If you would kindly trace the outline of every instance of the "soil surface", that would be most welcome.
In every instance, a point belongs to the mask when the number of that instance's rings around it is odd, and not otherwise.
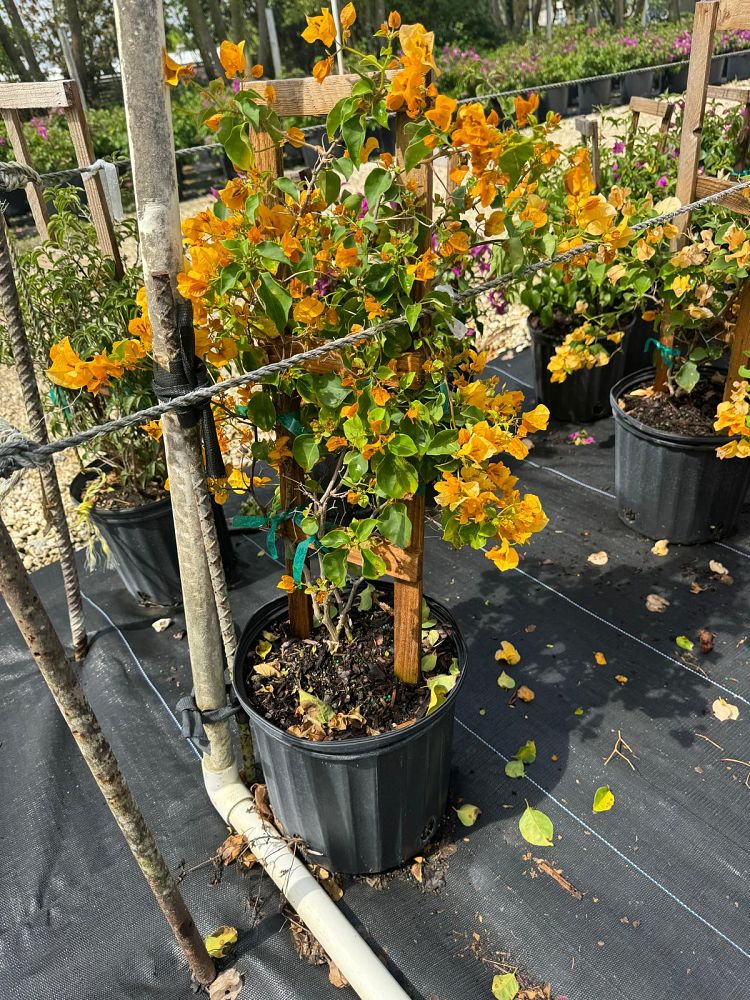
[[[137,508],[162,499],[168,495],[162,482],[153,480],[140,489],[132,483],[120,481],[117,473],[113,472],[106,476],[100,485],[89,492],[87,499],[93,502],[95,508],[111,511],[119,511]]]
[[[393,611],[382,596],[370,611],[352,611],[353,642],[344,640],[335,654],[330,651],[325,628],[317,628],[310,639],[300,640],[291,636],[288,621],[274,623],[264,633],[246,659],[246,689],[254,708],[271,722],[297,736],[319,742],[376,735],[411,724],[426,714],[431,694],[425,685],[410,686],[398,681],[393,674]],[[432,628],[437,662],[430,675],[448,674],[455,654],[449,628],[437,622]],[[424,652],[431,648],[425,637]]]
[[[716,410],[723,397],[724,378],[720,376],[716,379],[704,380],[689,394],[679,389],[672,395],[665,393],[643,396],[627,394],[619,401],[625,404],[624,411],[630,416],[655,429],[686,436],[717,436],[713,424],[716,417]]]

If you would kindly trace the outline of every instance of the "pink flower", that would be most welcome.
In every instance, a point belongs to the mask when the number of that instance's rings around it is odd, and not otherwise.
[[[667,177],[663,176],[662,175],[657,181],[658,186],[662,187],[666,187],[668,183]]]

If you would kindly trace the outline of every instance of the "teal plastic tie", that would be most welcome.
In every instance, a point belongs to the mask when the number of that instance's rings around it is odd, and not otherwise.
[[[649,338],[644,347],[644,352],[648,351],[650,345],[654,345],[654,349],[659,352],[664,363],[669,368],[671,368],[675,359],[679,356],[679,349],[665,345],[655,338]]]

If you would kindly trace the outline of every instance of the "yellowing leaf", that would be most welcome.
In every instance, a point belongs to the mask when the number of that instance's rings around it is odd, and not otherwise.
[[[515,753],[514,757],[518,760],[526,764],[532,764],[536,759],[537,754],[535,742],[533,739],[528,741]]]
[[[609,811],[615,803],[615,797],[609,786],[601,786],[596,790],[593,801],[592,811],[595,813]]]
[[[261,639],[255,647],[255,651],[260,658],[264,660],[272,648],[271,643],[264,639]]]
[[[238,941],[238,933],[236,928],[229,926],[221,926],[205,938],[205,944],[209,955],[213,958],[221,958],[225,957],[230,947]]]
[[[308,719],[321,726],[326,726],[331,720],[335,713],[329,705],[309,692],[299,687],[298,691],[299,703],[299,714],[304,715]]]
[[[512,973],[494,976],[492,984],[492,993],[495,1000],[513,1000],[518,995],[519,987],[515,975]]]
[[[619,674],[615,676],[616,682],[623,685],[628,683],[628,677],[625,675]]]
[[[598,651],[594,653],[595,662],[599,665],[607,665],[607,660],[605,654],[602,652]]]
[[[527,805],[526,809],[519,820],[519,830],[523,838],[529,843],[535,846],[548,847],[553,845],[553,825],[550,819],[542,812]]]
[[[712,703],[712,711],[715,717],[720,721],[737,720],[739,717],[739,711],[737,706],[727,701],[723,698],[719,697]]]
[[[682,649],[687,651],[691,651],[694,647],[694,643],[690,639],[683,635],[681,635],[676,637],[675,641],[677,646]]]
[[[523,777],[525,773],[525,768],[523,762],[520,760],[515,759],[507,762],[505,766],[504,771],[507,777],[514,779]]]
[[[473,826],[481,813],[481,810],[476,805],[470,804],[466,804],[455,810],[457,817],[464,827],[469,827]]]
[[[608,556],[607,552],[602,550],[602,551],[595,552],[590,554],[587,561],[592,564],[598,566],[602,566],[608,564]]]
[[[517,691],[517,696],[519,700],[526,702],[530,702],[534,700],[535,696],[533,691],[525,685],[521,685]]]
[[[513,689],[516,685],[515,681],[509,674],[502,670],[497,680],[498,685],[503,688],[509,689]]]
[[[455,685],[458,675],[458,669],[455,673],[447,674],[439,674],[427,679],[426,684],[430,691],[430,699],[427,712],[428,716],[443,704],[449,692]]]
[[[656,556],[662,557],[668,555],[669,550],[668,545],[668,539],[659,539],[652,547],[650,552]]]
[[[514,645],[507,640],[503,640],[500,649],[495,652],[495,661],[504,661],[512,666],[520,662],[520,655]]]

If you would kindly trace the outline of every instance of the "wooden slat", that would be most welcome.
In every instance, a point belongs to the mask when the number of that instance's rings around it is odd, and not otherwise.
[[[727,86],[716,86],[710,85],[707,89],[707,98],[710,100],[720,100],[745,104],[750,103],[750,89]]]
[[[33,167],[27,143],[22,128],[20,117],[16,110],[2,109],[2,115],[14,155],[18,162],[27,166]],[[43,240],[47,240],[48,234],[49,211],[43,195],[42,185],[31,183],[24,188],[26,193],[38,233]]]
[[[415,496],[407,504],[407,512],[412,524],[412,532],[410,544],[406,552],[413,560],[411,581],[396,579],[394,583],[394,666],[396,674],[401,680],[412,683],[418,683],[421,677],[421,634],[422,620],[421,613],[423,594],[423,574],[425,501],[423,496]]]
[[[600,136],[599,123],[596,119],[580,116],[575,119],[575,126],[580,135],[585,139],[589,139],[591,143],[591,170],[596,192],[600,187],[600,146],[599,142]]]
[[[668,112],[671,116],[674,105],[672,102],[635,96],[630,99],[629,106],[630,110],[639,114],[646,114],[652,116],[661,118]]]
[[[385,561],[387,568],[387,574],[396,580],[414,584],[417,580],[421,562],[418,554],[407,549],[402,549],[389,543],[376,547],[375,552]],[[348,560],[352,565],[362,566],[362,558],[359,553],[352,551]]]
[[[326,116],[338,101],[350,95],[352,85],[360,78],[355,74],[328,76],[321,85],[312,77],[307,78],[272,80],[270,82],[276,90],[275,110],[280,117],[291,116]],[[262,80],[245,82],[242,89],[251,89],[263,95],[269,82]],[[393,74],[389,72],[388,77]]]
[[[116,277],[120,278],[123,274],[123,266],[108,204],[105,197],[102,179],[98,173],[84,178],[84,186],[93,223],[96,230],[100,247],[105,254],[113,259]],[[80,97],[78,86],[74,81],[67,81],[66,85],[69,101],[65,114],[75,153],[78,166],[83,167],[90,165],[95,159],[94,149]]]
[[[0,109],[14,109],[18,110],[64,108],[69,106],[70,102],[69,84],[74,81],[56,81],[5,83],[0,83]]]
[[[750,0],[711,0],[710,5],[708,0],[701,0],[700,4],[696,4],[696,11],[699,6],[718,6],[718,26],[719,30],[734,29],[745,29],[750,28]]]
[[[732,339],[730,357],[727,376],[724,389],[724,400],[728,399],[731,393],[734,382],[739,378],[739,368],[749,364],[747,351],[750,351],[750,281],[746,281],[742,290],[739,310]]]
[[[709,176],[698,176],[696,184],[695,193],[697,197],[702,197],[736,186],[737,180],[727,180]],[[750,188],[745,191],[738,192],[728,196],[720,202],[721,205],[741,214],[750,215]]]

